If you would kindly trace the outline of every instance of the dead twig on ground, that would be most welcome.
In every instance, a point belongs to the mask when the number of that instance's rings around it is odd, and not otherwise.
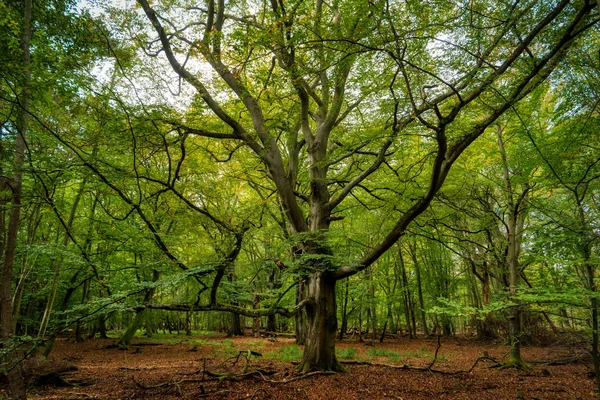
[[[436,373],[446,375],[454,375],[472,372],[479,362],[486,360],[496,363],[489,368],[497,367],[501,365],[500,363],[491,357],[487,356],[483,356],[476,359],[472,366],[468,370],[448,371],[433,369],[432,367],[437,356],[437,349],[434,357],[434,361],[425,367],[419,367],[411,366],[407,364],[402,364],[398,365],[394,364],[378,363],[374,363],[366,361],[351,360],[347,361],[341,361],[342,364],[361,365],[375,366],[396,369],[414,370],[419,371]],[[438,348],[439,351],[439,345]]]
[[[315,371],[302,374],[294,376],[291,378],[284,380],[280,380],[282,381],[267,379],[260,371],[253,371],[259,375],[263,381],[270,383],[279,384],[284,384],[307,378],[318,375],[331,375],[337,373],[332,371]]]
[[[428,370],[431,370],[437,360],[437,356],[440,348],[441,348],[441,335],[438,334],[437,337],[437,347],[435,351],[434,356],[431,362],[427,367]]]

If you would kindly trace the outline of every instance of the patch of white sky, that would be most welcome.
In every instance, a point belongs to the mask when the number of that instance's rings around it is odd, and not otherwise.
[[[78,11],[87,11],[93,16],[103,21],[114,36],[113,46],[122,45],[133,48],[138,62],[130,63],[125,71],[120,70],[118,59],[113,56],[98,61],[91,72],[97,86],[94,90],[101,91],[108,89],[118,94],[121,100],[137,106],[166,106],[183,113],[189,109],[197,92],[193,87],[182,80],[167,61],[164,51],[160,49],[156,34],[141,7],[133,0],[82,0],[78,5]],[[197,77],[210,90],[218,80],[216,73],[205,61],[195,57],[187,57],[188,45],[179,40],[173,47],[177,59],[189,71]],[[184,1],[181,7],[165,9],[154,3],[152,5],[160,16],[168,20],[178,29],[189,24],[191,19],[201,20],[200,11],[189,10]],[[217,101],[228,101],[234,97],[231,92],[220,87],[219,90],[211,90]],[[155,41],[150,51],[157,54],[151,57],[141,47],[140,39],[144,41],[150,40]],[[199,40],[201,32],[190,32],[191,40]],[[127,19],[139,20],[142,24],[131,25]],[[174,29],[163,20],[164,26],[168,33]],[[198,6],[197,2],[193,5]]]

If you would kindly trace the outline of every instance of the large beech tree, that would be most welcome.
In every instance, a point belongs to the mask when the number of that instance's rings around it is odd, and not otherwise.
[[[300,370],[343,370],[335,357],[336,311],[335,283],[371,266],[400,239],[411,222],[427,209],[446,179],[454,162],[489,126],[548,77],[595,22],[592,12],[596,4],[586,1],[449,2],[337,1],[250,1],[242,3],[210,0],[203,6],[190,6],[184,2],[151,2],[138,0],[146,18],[136,36],[148,56],[165,57],[176,76],[194,88],[205,107],[201,118],[166,121],[182,130],[218,141],[234,141],[250,149],[262,163],[283,208],[287,226],[294,239],[299,274],[305,279],[304,299],[297,305],[307,313],[307,339]],[[355,191],[373,191],[379,175],[392,173],[397,178],[379,198],[396,206],[380,218],[387,231],[378,237],[377,243],[352,262],[340,263],[327,239],[337,220],[344,217],[342,206],[353,200]],[[406,152],[407,143],[417,141],[424,154],[419,159]],[[211,120],[210,129],[202,122]],[[131,14],[130,21],[140,14]]]

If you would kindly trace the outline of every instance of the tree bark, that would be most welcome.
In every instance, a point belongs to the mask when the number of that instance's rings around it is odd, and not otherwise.
[[[339,331],[338,340],[342,342],[345,332],[346,334],[347,329],[348,317],[347,312],[347,308],[349,297],[349,278],[346,278],[345,290],[343,307],[342,310],[342,317],[341,326]]]
[[[421,274],[421,269],[417,257],[416,250],[416,246],[410,245],[409,249],[415,270],[417,285],[419,305],[421,321],[425,337],[429,337],[430,335],[427,323],[423,296]]]
[[[137,331],[142,325],[146,313],[146,309],[141,309],[136,311],[136,315],[128,327],[122,335],[116,345],[123,346],[129,346],[135,335]],[[143,301],[145,305],[151,301],[155,291],[155,287],[147,288]],[[153,270],[152,282],[157,282],[160,277],[160,272],[156,270]]]
[[[228,336],[243,336],[244,334],[243,330],[241,325],[240,314],[235,312],[230,313],[230,317],[231,316],[229,329],[228,332]],[[227,265],[228,273],[227,278],[229,282],[234,282],[236,278],[235,276],[234,265],[233,261]],[[239,304],[235,301],[231,302],[235,306]]]
[[[377,321],[376,304],[376,300],[375,283],[373,277],[372,269],[370,267],[364,271],[369,284],[369,314],[371,318],[370,321],[372,331],[371,336],[372,339],[375,340],[377,339]]]
[[[296,344],[300,345],[304,345],[306,343],[307,333],[307,321],[306,310],[302,307],[295,315]],[[296,288],[296,307],[306,298],[306,281],[304,277],[299,277],[299,282]]]
[[[12,199],[6,241],[3,247],[4,253],[4,259],[2,267],[2,279],[0,285],[0,340],[8,344],[14,335],[13,306],[11,291],[13,276],[14,262],[17,244],[17,238],[20,222],[23,171],[25,150],[26,149],[25,138],[29,125],[29,114],[31,94],[31,64],[30,43],[32,35],[32,0],[25,0],[24,7],[24,20],[23,31],[20,46],[23,54],[22,67],[23,67],[22,88],[20,95],[20,100],[22,108],[19,112],[16,126],[17,132],[14,154],[12,189]],[[10,349],[5,360],[10,364],[7,374],[11,396],[15,400],[26,400],[26,388],[19,359],[19,354],[16,348]]]
[[[502,161],[504,185],[508,211],[506,225],[508,242],[507,246],[506,260],[509,272],[509,299],[516,304],[509,312],[509,335],[511,347],[509,357],[509,364],[519,368],[525,365],[521,357],[522,321],[522,306],[516,296],[520,280],[521,272],[519,266],[519,258],[521,247],[525,216],[524,205],[529,188],[527,182],[524,183],[524,188],[517,198],[512,184],[507,155],[504,144],[503,137],[503,127],[497,126],[498,144]]]
[[[402,254],[402,250],[400,245],[398,245],[398,251],[399,265],[400,269],[399,274],[400,276],[396,278],[399,279],[401,283],[403,299],[405,320],[410,340],[415,337],[416,328],[412,325],[411,321],[410,298],[410,291],[408,286],[408,282],[406,272],[404,260]]]
[[[302,360],[298,367],[299,372],[322,371],[346,371],[337,360],[335,352],[335,336],[337,332],[336,298],[335,294],[336,280],[329,272],[315,272],[308,281],[307,286],[306,308],[308,332]]]
[[[44,312],[40,326],[38,338],[42,339],[45,335],[55,298],[61,269],[63,260],[63,256],[61,253],[54,261],[54,275],[51,284],[49,296]],[[64,250],[70,241],[69,232],[72,228],[76,212],[87,183],[87,176],[81,183],[78,191],[73,202],[67,223],[67,228],[64,234],[62,242],[62,247]]]
[[[281,285],[279,277],[279,273],[280,269],[277,265],[273,265],[270,272],[268,274],[268,283],[269,289],[273,290],[278,289]],[[266,330],[270,332],[277,332],[277,319],[275,314],[271,314],[267,316]]]

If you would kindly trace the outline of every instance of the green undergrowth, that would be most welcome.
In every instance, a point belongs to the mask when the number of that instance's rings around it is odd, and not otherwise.
[[[336,354],[337,358],[346,360],[355,358],[356,354],[357,354],[357,350],[351,347],[347,348],[341,349],[336,349]]]
[[[253,340],[246,342],[246,347],[252,350],[259,350],[263,348],[264,348],[265,344],[264,341],[256,340]]]
[[[387,357],[390,362],[399,362],[404,363],[408,359],[433,359],[434,353],[427,349],[423,348],[416,350],[401,352],[393,351],[388,349],[382,348],[371,348],[367,353],[368,358],[371,359],[375,357]],[[448,358],[454,356],[450,353],[438,353],[436,362],[445,362]]]
[[[214,343],[213,354],[217,357],[226,357],[238,351],[238,350],[234,342],[230,339],[225,339]]]
[[[220,345],[225,341],[203,339],[202,336],[209,336],[215,334],[215,332],[205,331],[193,331],[191,335],[186,335],[185,333],[177,334],[172,334],[156,333],[151,338],[145,337],[141,334],[138,334],[134,340],[148,343],[169,344],[178,344],[182,343],[197,346],[205,345],[216,346]]]
[[[404,358],[429,358],[433,357],[433,353],[425,348],[421,347],[420,349],[411,351],[407,351],[399,354]],[[439,360],[439,356],[438,354],[438,358]]]
[[[264,358],[276,359],[281,361],[288,362],[298,361],[302,358],[303,352],[302,348],[296,345],[290,345],[282,348],[276,351],[271,351],[264,354]]]
[[[368,356],[373,357],[382,357],[395,358],[399,357],[399,353],[394,351],[389,350],[384,348],[373,348],[368,351]]]

